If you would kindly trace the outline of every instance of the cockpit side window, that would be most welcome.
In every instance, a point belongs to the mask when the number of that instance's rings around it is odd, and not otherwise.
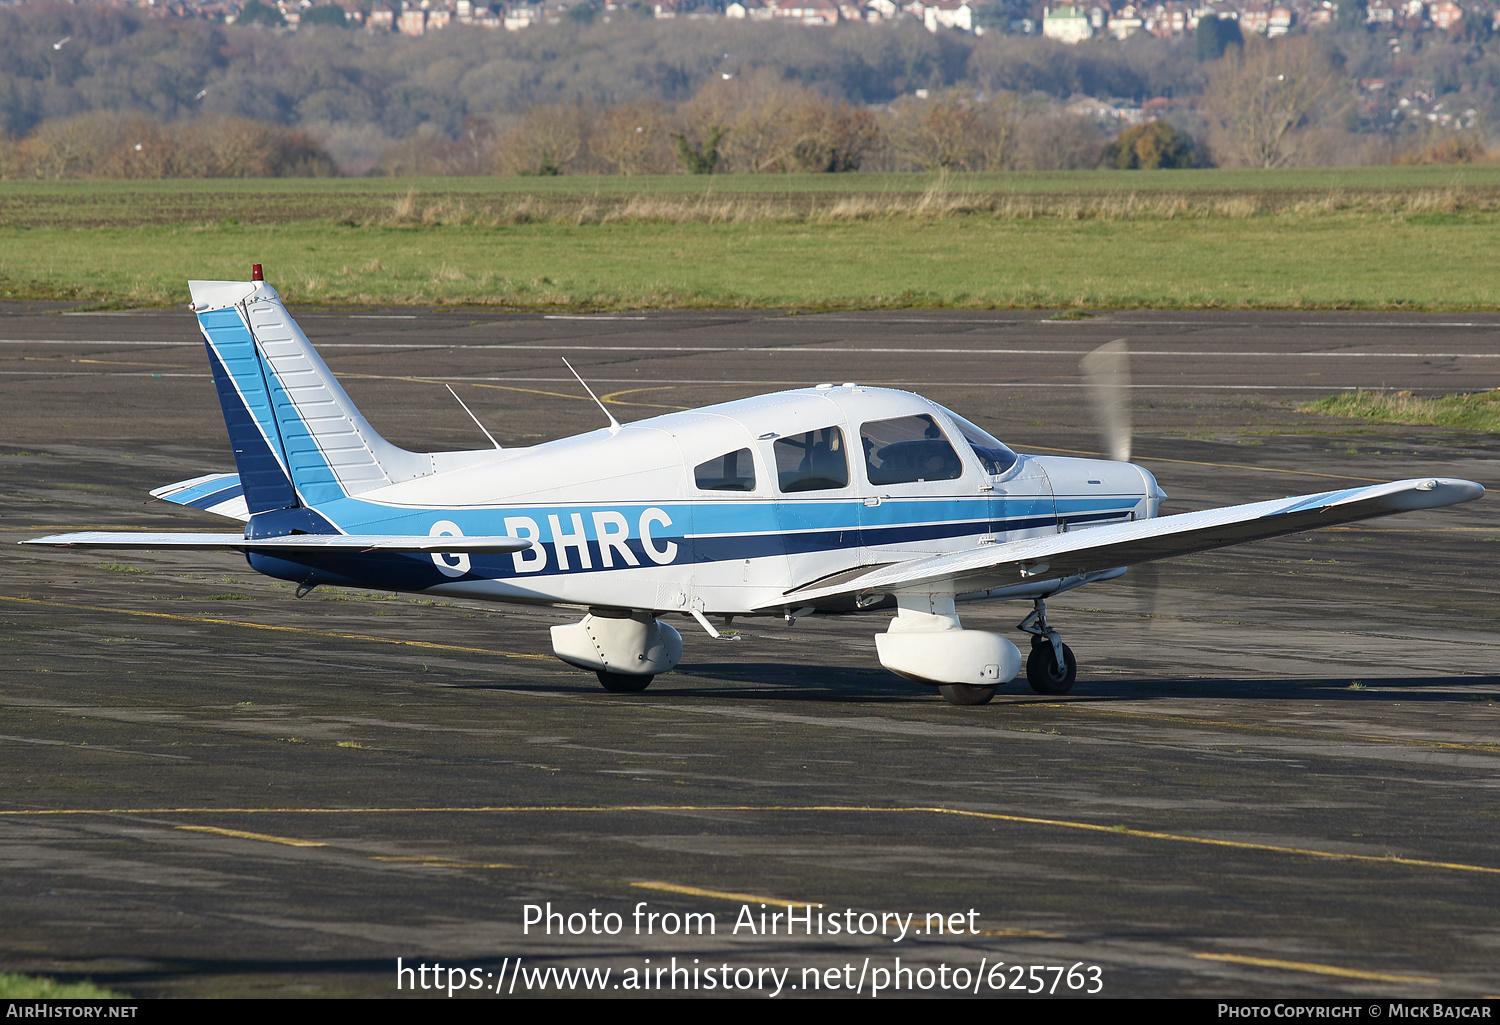
[[[997,476],[1008,472],[1018,460],[1018,456],[1006,446],[980,428],[961,417],[949,412],[952,419],[984,468],[986,473]]]
[[[864,423],[860,432],[865,458],[867,476],[871,485],[881,485],[957,479],[962,476],[963,466],[961,460],[932,416],[926,414]]]
[[[756,484],[754,464],[751,452],[748,448],[743,448],[706,461],[696,466],[694,471],[696,487],[700,490],[750,492],[755,490]]]
[[[782,493],[788,493],[843,488],[849,484],[849,476],[846,449],[842,429],[832,426],[802,434],[778,439],[774,445],[779,488]]]

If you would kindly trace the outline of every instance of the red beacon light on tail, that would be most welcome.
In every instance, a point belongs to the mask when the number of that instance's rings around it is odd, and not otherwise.
[[[258,264],[252,264],[252,272],[251,281],[263,281],[262,265]]]

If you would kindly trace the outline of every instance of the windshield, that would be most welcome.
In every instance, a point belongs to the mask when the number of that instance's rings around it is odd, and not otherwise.
[[[1008,472],[1018,459],[1017,455],[1002,443],[980,428],[961,417],[949,411],[950,416],[988,474],[997,476]]]

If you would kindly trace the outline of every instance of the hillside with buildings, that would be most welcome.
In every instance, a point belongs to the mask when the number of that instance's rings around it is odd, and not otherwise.
[[[345,173],[493,173],[687,169],[715,130],[724,138],[718,171],[895,169],[1093,166],[1105,142],[1127,128],[1161,118],[1195,140],[1198,159],[1222,164],[1387,162],[1457,137],[1451,152],[1473,155],[1500,113],[1500,0],[1285,0],[1044,5],[1019,1],[869,0],[574,0],[482,5],[472,0],[315,3],[310,0],[87,0],[0,2],[0,125],[11,151],[45,127],[97,114],[135,114],[158,126],[216,117],[270,122],[320,144]],[[1227,137],[1232,70],[1270,54],[1299,62],[1293,82],[1317,85],[1273,157],[1254,156]],[[746,137],[801,119],[803,156],[766,157]],[[517,160],[499,141],[536,130],[537,119],[574,142],[536,144],[551,155]],[[650,158],[611,160],[602,137],[612,130],[638,134]],[[908,139],[923,134],[965,137],[947,157],[917,157]],[[0,174],[35,168],[16,158]]]

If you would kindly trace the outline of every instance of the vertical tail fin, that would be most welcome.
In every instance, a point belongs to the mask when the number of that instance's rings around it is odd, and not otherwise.
[[[380,436],[365,420],[285,308],[275,290],[263,281],[241,282],[190,281],[193,303],[206,344],[249,511],[253,513],[321,504],[433,472],[431,456],[395,447]]]

